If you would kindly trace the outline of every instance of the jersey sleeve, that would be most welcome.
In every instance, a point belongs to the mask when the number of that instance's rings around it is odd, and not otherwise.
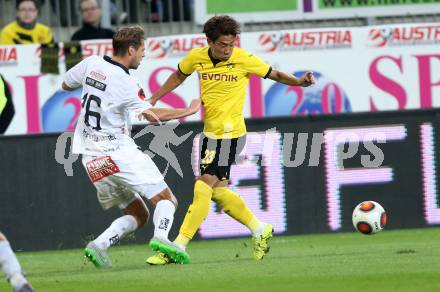
[[[195,70],[195,55],[194,51],[190,51],[187,56],[182,59],[179,63],[178,65],[178,69],[183,75],[188,76],[192,74]]]
[[[64,81],[66,85],[72,88],[76,88],[82,86],[83,80],[84,80],[87,69],[88,66],[91,61],[95,60],[100,57],[95,56],[91,56],[83,60],[79,63],[77,64],[68,71],[66,73],[64,77]]]
[[[132,86],[126,85],[125,88],[124,92],[122,93],[124,97],[123,102],[124,107],[126,107],[128,111],[138,113],[140,113],[152,107],[150,103],[146,98],[144,91],[139,85],[130,83],[131,85]]]
[[[247,56],[245,64],[247,71],[251,74],[255,74],[263,78],[267,78],[271,71],[272,71],[272,67],[261,59],[261,58],[253,54],[247,52]]]

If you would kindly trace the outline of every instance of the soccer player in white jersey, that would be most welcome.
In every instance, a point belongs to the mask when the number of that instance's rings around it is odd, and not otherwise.
[[[188,108],[176,109],[151,108],[151,104],[146,100],[142,89],[136,79],[130,75],[129,69],[137,69],[144,55],[144,45],[145,33],[139,26],[120,28],[113,37],[113,58],[93,56],[86,58],[66,73],[62,86],[63,90],[72,90],[82,86],[82,109],[75,129],[72,153],[82,154],[82,161],[89,177],[97,189],[98,199],[104,210],[117,205],[125,215],[116,219],[102,234],[88,244],[84,251],[87,258],[98,268],[112,267],[107,252],[108,248],[130,233],[142,227],[148,220],[149,212],[142,198],[147,198],[155,207],[153,222],[155,227],[153,240],[168,242],[168,234],[173,222],[177,201],[151,158],[140,151],[130,135],[130,112],[151,122],[164,121],[181,118],[196,113],[200,106],[200,99],[193,100]]]
[[[14,292],[33,292],[34,290],[27,280],[24,276],[21,269],[20,265],[14,253],[11,248],[10,244],[4,234],[0,232],[0,267],[3,271]]]

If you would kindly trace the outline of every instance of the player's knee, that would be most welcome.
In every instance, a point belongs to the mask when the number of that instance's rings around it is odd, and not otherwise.
[[[143,227],[148,221],[149,217],[149,211],[146,205],[142,199],[138,199],[133,202],[126,208],[123,210],[126,215],[130,215],[134,217],[136,220],[139,228]]]
[[[220,180],[216,177],[218,176],[207,174],[203,174],[202,176],[198,177],[198,180],[202,181],[211,187],[212,187]]]
[[[149,213],[148,209],[143,209],[145,210],[138,210],[134,213],[130,214],[130,215],[134,216],[137,222],[138,226],[139,229],[143,227],[148,221],[149,217]]]
[[[138,228],[142,228],[148,221],[149,217],[149,213],[147,209],[145,213],[139,214],[139,216],[135,219],[137,219],[138,227]]]
[[[158,202],[162,200],[166,200],[171,201],[174,205],[177,210],[178,204],[178,202],[176,198],[172,192],[169,188],[167,188],[165,189],[152,198],[150,200],[151,203],[155,205],[157,205]]]
[[[218,204],[224,209],[233,210],[241,210],[247,207],[243,199],[239,196],[233,192],[231,191],[226,187],[217,187],[219,188],[214,188],[214,190],[212,200]]]
[[[0,241],[6,241],[7,239],[4,234],[0,232]]]

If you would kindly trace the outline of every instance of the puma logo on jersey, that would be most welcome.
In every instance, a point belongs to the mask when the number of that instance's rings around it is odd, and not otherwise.
[[[237,75],[221,74],[203,73],[201,75],[201,79],[204,80],[212,80],[219,81],[234,82],[238,82],[238,77]]]

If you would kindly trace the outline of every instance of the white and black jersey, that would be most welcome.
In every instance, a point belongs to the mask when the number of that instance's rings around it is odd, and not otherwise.
[[[85,59],[65,73],[64,83],[71,88],[82,86],[82,109],[76,125],[72,153],[98,156],[107,155],[119,150],[131,150],[137,147],[130,135],[131,128],[129,112],[139,113],[150,108],[151,104],[145,100],[145,95],[136,78],[130,75],[127,68],[108,57],[91,56]]]

